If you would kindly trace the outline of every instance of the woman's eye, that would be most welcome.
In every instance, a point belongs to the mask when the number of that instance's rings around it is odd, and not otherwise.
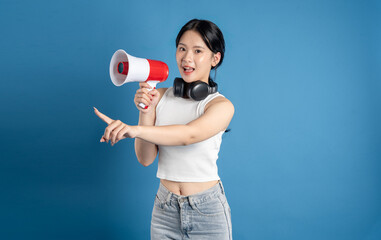
[[[203,51],[199,50],[195,50],[196,53],[201,53]]]
[[[181,51],[185,51],[185,48],[181,47],[178,49]]]

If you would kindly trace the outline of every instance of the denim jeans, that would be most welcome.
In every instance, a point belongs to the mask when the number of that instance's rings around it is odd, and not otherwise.
[[[226,198],[223,186],[221,181],[216,185],[202,192],[193,195],[185,196],[181,196],[170,192],[164,185],[160,184],[154,203],[151,225],[151,240],[156,240],[173,239],[177,240],[181,239],[214,240],[232,240],[232,229],[230,208]]]

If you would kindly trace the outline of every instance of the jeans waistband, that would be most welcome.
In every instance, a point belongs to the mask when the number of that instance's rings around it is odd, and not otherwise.
[[[179,202],[184,202],[184,203],[188,202],[191,204],[195,203],[196,204],[203,203],[201,202],[207,201],[212,198],[218,197],[220,195],[224,195],[224,189],[221,180],[219,180],[217,184],[210,188],[202,192],[187,196],[178,195],[171,192],[161,183],[160,184],[157,194],[157,196],[160,200],[162,203]]]

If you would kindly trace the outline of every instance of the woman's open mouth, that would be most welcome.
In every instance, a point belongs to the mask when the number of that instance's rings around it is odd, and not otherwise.
[[[185,66],[184,68],[183,66],[184,74],[188,75],[192,73],[195,69],[191,67]]]

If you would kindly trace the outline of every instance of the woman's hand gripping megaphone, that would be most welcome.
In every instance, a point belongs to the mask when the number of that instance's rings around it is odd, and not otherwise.
[[[156,85],[161,81],[147,81],[145,82],[141,82],[139,83],[140,89],[145,90],[147,90],[142,92],[148,95],[146,96],[150,98],[150,94],[151,95],[153,96],[156,92],[157,94]],[[137,106],[143,109],[147,109],[149,104],[145,104],[147,103],[140,101]]]
[[[137,90],[135,95],[134,102],[137,107],[141,112],[146,113],[150,112],[155,108],[158,103],[160,98],[160,94],[158,90],[154,88],[152,88],[152,86],[146,82],[140,82],[139,84],[140,88],[138,89]]]

